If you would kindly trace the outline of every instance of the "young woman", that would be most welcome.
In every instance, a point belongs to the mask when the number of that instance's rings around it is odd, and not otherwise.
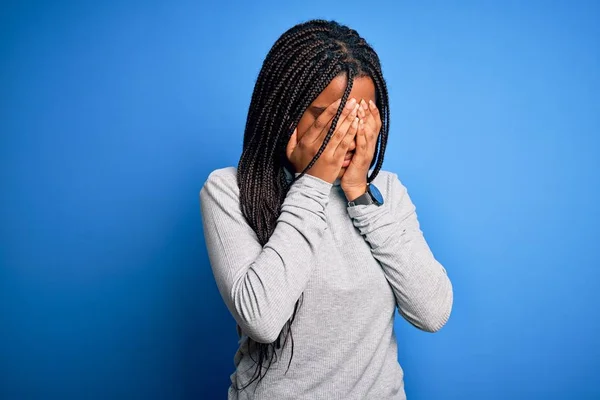
[[[420,330],[435,332],[445,324],[452,310],[453,290],[444,268],[433,256],[421,232],[413,204],[396,174],[381,170],[389,129],[388,94],[377,54],[356,31],[332,21],[313,20],[292,27],[279,38],[266,56],[252,95],[239,165],[212,171],[200,193],[204,233],[212,269],[220,293],[237,323],[239,346],[234,358],[236,369],[231,378],[228,399],[405,399],[403,372],[397,360],[397,343],[393,327],[395,310]]]

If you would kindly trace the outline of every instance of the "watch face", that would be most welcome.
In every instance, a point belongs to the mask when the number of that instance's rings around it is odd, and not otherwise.
[[[384,203],[384,201],[383,197],[381,193],[375,185],[371,184],[369,184],[369,191],[373,199],[380,205]]]

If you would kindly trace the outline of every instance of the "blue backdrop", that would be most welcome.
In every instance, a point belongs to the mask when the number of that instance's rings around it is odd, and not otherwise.
[[[414,198],[426,238],[454,281],[455,307],[449,324],[437,335],[420,332],[398,317],[399,359],[405,369],[409,399],[591,399],[600,397],[600,311],[598,232],[600,114],[600,3],[592,1],[466,2],[304,2],[291,5],[275,2],[205,4],[201,2],[67,2],[3,1],[0,12],[0,258],[0,399],[224,399],[237,340],[234,323],[219,295],[210,270],[202,236],[197,192],[212,169],[237,164],[251,91],[265,54],[280,34],[295,23],[316,17],[338,20],[357,29],[380,53],[391,96],[391,130],[385,168],[398,173]]]

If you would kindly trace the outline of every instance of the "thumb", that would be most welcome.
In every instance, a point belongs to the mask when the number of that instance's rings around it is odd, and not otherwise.
[[[286,147],[286,154],[288,158],[289,160],[294,150],[297,145],[297,128],[295,128],[290,138]]]

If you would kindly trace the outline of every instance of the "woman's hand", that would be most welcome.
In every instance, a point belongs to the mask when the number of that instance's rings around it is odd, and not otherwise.
[[[358,121],[357,114],[360,107],[354,99],[350,99],[344,108],[337,124],[336,129],[323,152],[307,173],[330,183],[334,182],[337,178],[341,169],[347,150],[353,142],[358,131]],[[286,149],[286,155],[297,172],[304,170],[317,153],[323,142],[330,128],[331,124],[340,104],[341,98],[333,103],[320,115],[306,132],[298,139],[297,127],[291,136]]]
[[[374,103],[370,99],[368,104],[363,100],[361,100],[359,113],[360,121],[357,135],[356,136],[356,150],[347,169],[341,179],[341,186],[348,200],[352,201],[366,192],[368,170],[373,158],[377,141],[382,124],[379,112]]]

